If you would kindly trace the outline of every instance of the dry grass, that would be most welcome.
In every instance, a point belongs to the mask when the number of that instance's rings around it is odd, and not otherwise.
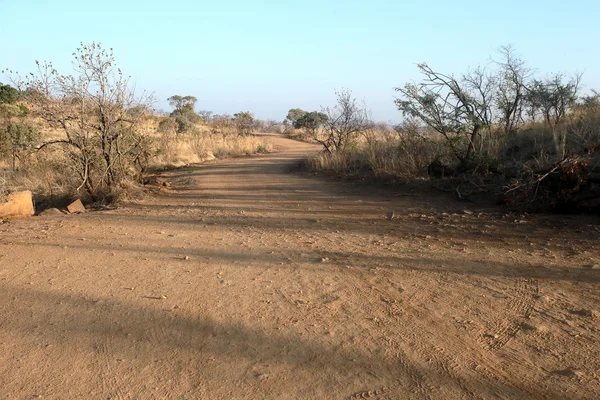
[[[324,152],[310,157],[306,160],[311,170],[331,172],[336,175],[350,177],[371,177],[376,179],[406,182],[427,176],[427,166],[436,158],[448,159],[447,151],[441,142],[434,137],[425,138],[412,135],[406,135],[387,132],[370,132],[368,136],[363,137],[356,143],[343,152],[336,152],[329,154]]]
[[[145,169],[147,171],[175,168],[218,158],[240,157],[258,153],[265,153],[273,151],[273,145],[263,138],[252,136],[240,136],[230,132],[212,134],[204,125],[197,125],[192,132],[181,134],[158,132],[158,124],[163,117],[149,116],[138,129],[147,142],[148,152]],[[9,162],[0,159],[0,197],[12,191],[31,190],[37,199],[55,199],[59,202],[76,197],[86,198],[85,194],[76,190],[82,181],[73,167],[74,163],[68,159],[68,154],[58,146],[49,146],[31,155],[20,163],[17,170],[13,172]],[[134,180],[126,180],[110,193],[105,193],[101,201],[110,202],[126,200],[140,196],[142,192],[140,185]],[[62,133],[42,127],[41,132],[43,140],[60,138]],[[28,117],[26,122],[32,125],[43,127],[41,121]]]
[[[459,163],[448,143],[435,134],[400,129],[397,135],[382,131],[370,132],[344,151],[330,153],[324,152],[308,158],[307,163],[311,170],[332,173],[336,176],[404,183],[426,179],[430,173],[429,165],[434,161],[448,172],[442,175],[445,179],[436,179],[434,185],[443,190],[455,191],[458,186],[469,196],[497,198],[514,208],[529,211],[545,210],[594,211],[600,210],[600,108],[573,115],[561,125],[553,126],[540,122],[525,124],[518,132],[507,135],[500,130],[493,128],[482,133],[475,144],[476,152],[468,164]],[[440,178],[439,174],[434,173],[431,177]],[[466,143],[458,143],[464,148]]]
[[[317,143],[314,139],[312,135],[304,129],[296,129],[290,128],[286,130],[285,130],[284,134],[289,138],[295,140],[301,141],[309,143]]]
[[[212,133],[204,126],[197,126],[193,131],[178,135],[173,132],[158,133],[155,129],[154,133],[150,133],[154,149],[154,155],[149,162],[150,169],[162,169],[175,168],[190,164],[199,163],[207,160],[240,157],[260,153],[266,153],[274,151],[271,143],[265,139],[253,135],[241,136],[234,132]]]

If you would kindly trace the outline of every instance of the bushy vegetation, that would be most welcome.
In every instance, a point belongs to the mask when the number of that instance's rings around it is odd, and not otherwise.
[[[351,122],[345,145],[336,146],[334,130],[327,128],[321,132],[328,140],[318,139],[325,149],[323,153],[309,159],[308,163],[314,170],[327,170],[343,175],[380,178],[406,182],[426,178],[434,179],[436,186],[455,193],[459,199],[469,199],[477,193],[497,196],[501,202],[522,210],[600,210],[600,96],[595,92],[584,96],[580,92],[580,75],[553,74],[547,77],[539,77],[517,56],[511,47],[500,48],[500,59],[487,68],[480,67],[458,76],[441,73],[424,63],[417,65],[423,77],[420,82],[411,82],[395,90],[400,94],[395,103],[405,118],[405,123],[394,128],[394,132],[371,123],[363,109],[345,114],[357,116],[357,120],[341,118]],[[343,110],[353,103],[338,98],[337,109]]]
[[[197,98],[193,96],[184,96],[174,95],[168,99],[171,106],[174,107],[174,111],[169,115],[176,124],[176,132],[179,134],[193,130],[195,125],[201,122],[202,118],[195,112],[194,107],[197,102]]]
[[[18,90],[7,84],[0,83],[0,104],[16,104],[19,98],[19,94]]]
[[[192,131],[182,135],[176,135],[173,130],[169,131],[163,131],[154,128],[152,123],[147,129],[151,132],[150,137],[154,138],[153,156],[148,164],[151,170],[178,167],[217,158],[227,158],[245,156],[260,153],[273,152],[273,146],[266,139],[251,135],[239,135],[233,124],[231,129],[215,132],[210,124],[197,124]],[[157,124],[159,128],[168,117],[162,117]]]
[[[460,199],[472,199],[477,194],[497,196],[501,202],[522,210],[600,210],[600,94],[592,91],[582,95],[580,85],[581,75],[568,76],[561,73],[540,77],[508,47],[500,49],[498,60],[460,75],[442,73],[424,63],[417,65],[423,79],[394,89],[399,94],[395,102],[405,121],[397,126],[374,123],[365,104],[358,102],[347,89],[337,93],[336,105],[316,111],[291,109],[283,122],[257,120],[250,111],[218,115],[206,110],[196,112],[197,97],[174,95],[168,99],[174,111],[157,116],[152,109],[152,96],[135,92],[116,64],[112,51],[94,43],[79,47],[74,54],[74,75],[62,75],[49,62],[37,62],[37,72],[23,77],[8,71],[12,85],[0,84],[0,192],[26,188],[45,195],[79,196],[92,201],[114,201],[131,192],[149,171],[224,157],[232,157],[272,151],[272,146],[253,132],[285,133],[289,136],[322,144],[323,152],[308,159],[308,165],[315,170],[331,171],[338,175],[402,182],[431,179],[437,187],[453,192]]]
[[[248,111],[245,111],[234,114],[233,119],[238,135],[248,135],[253,133],[255,120],[253,114]]]
[[[145,176],[151,170],[178,166],[219,157],[230,157],[272,151],[272,146],[266,141],[251,135],[255,122],[251,112],[242,112],[233,117],[221,118],[205,111],[206,121],[193,110],[197,100],[194,96],[173,96],[168,99],[174,111],[168,116],[154,115],[152,109],[153,97],[144,93],[136,93],[115,62],[112,49],[108,50],[97,43],[80,46],[74,54],[74,75],[62,75],[48,62],[37,62],[37,72],[23,76],[5,70],[13,85],[0,85],[0,192],[29,189],[39,196],[80,197],[88,201],[112,202],[138,193]],[[213,130],[211,122],[226,121],[227,128],[220,131]]]

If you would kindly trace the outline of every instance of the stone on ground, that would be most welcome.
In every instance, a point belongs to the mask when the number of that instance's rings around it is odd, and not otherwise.
[[[80,199],[78,199],[74,201],[74,202],[67,206],[67,209],[70,214],[77,213],[82,213],[86,211],[86,210]]]
[[[0,217],[19,216],[31,216],[35,213],[31,191],[23,191],[21,192],[15,192],[8,195],[7,201],[4,202],[0,202]]]

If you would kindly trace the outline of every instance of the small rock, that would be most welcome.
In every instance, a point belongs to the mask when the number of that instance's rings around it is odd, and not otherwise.
[[[184,259],[185,260],[187,261],[191,259],[190,258],[189,256],[185,256]]]
[[[65,214],[57,208],[49,208],[39,213],[39,216],[60,216]]]
[[[467,209],[466,209],[462,211],[464,212],[463,213],[467,215],[473,215],[473,212]]]
[[[67,207],[68,212],[71,214],[78,213],[82,213],[86,211],[86,210],[83,204],[80,199],[77,199],[69,205]]]
[[[210,151],[208,151],[204,153],[202,157],[203,161],[212,161],[216,159],[216,158],[212,152]]]

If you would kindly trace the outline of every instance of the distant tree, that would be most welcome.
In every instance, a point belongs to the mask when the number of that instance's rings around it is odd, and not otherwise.
[[[590,110],[597,111],[600,107],[600,92],[595,90],[591,90],[591,94],[581,96],[578,103],[575,107],[579,110],[584,110],[582,111]]]
[[[216,134],[226,134],[231,132],[235,130],[235,126],[234,119],[231,115],[225,114],[221,115],[214,115],[209,122],[209,126],[211,133]]]
[[[253,122],[253,126],[252,127],[253,131],[260,132],[265,132],[265,121],[258,119],[255,118]]]
[[[213,111],[201,110],[196,113],[201,117],[204,122],[208,122],[213,114]]]
[[[298,120],[307,114],[307,112],[299,108],[295,108],[297,109],[290,109],[287,115],[286,120],[287,121],[289,121],[293,128],[296,125]]]
[[[282,133],[285,129],[284,123],[278,121],[272,120],[265,120],[263,126],[264,124],[263,129],[265,132],[272,133]]]
[[[324,150],[330,154],[336,151],[343,151],[354,144],[361,134],[363,134],[373,127],[373,123],[365,106],[358,105],[351,92],[346,90],[337,93],[337,104],[332,108],[327,107],[323,109],[323,113],[328,118],[324,124],[324,129],[327,136],[323,139],[315,138],[315,140],[324,146]]]
[[[247,135],[253,133],[254,122],[254,118],[253,114],[248,111],[244,111],[246,112],[241,112],[234,114],[234,120],[237,131],[239,135]]]
[[[168,98],[169,103],[176,111],[185,109],[189,109],[193,110],[195,105],[197,101],[197,98],[193,96],[185,96],[175,95]]]
[[[284,122],[285,124],[289,124],[295,129],[304,129],[310,134],[315,135],[317,131],[327,120],[327,115],[321,112],[314,111],[312,112],[308,112],[299,108],[294,109],[290,109]]]
[[[328,116],[324,113],[315,111],[306,113],[295,122],[294,128],[299,129],[304,129],[308,132],[313,136],[316,136],[318,129],[324,124],[328,121]]]
[[[169,115],[177,121],[178,126],[177,133],[184,133],[192,130],[196,124],[201,122],[202,118],[195,112],[194,107],[197,101],[197,98],[193,96],[183,96],[175,95],[169,98],[168,98],[170,106],[174,107],[174,111]]]
[[[19,91],[11,86],[7,84],[0,84],[0,104],[14,104],[18,101],[19,97]]]

